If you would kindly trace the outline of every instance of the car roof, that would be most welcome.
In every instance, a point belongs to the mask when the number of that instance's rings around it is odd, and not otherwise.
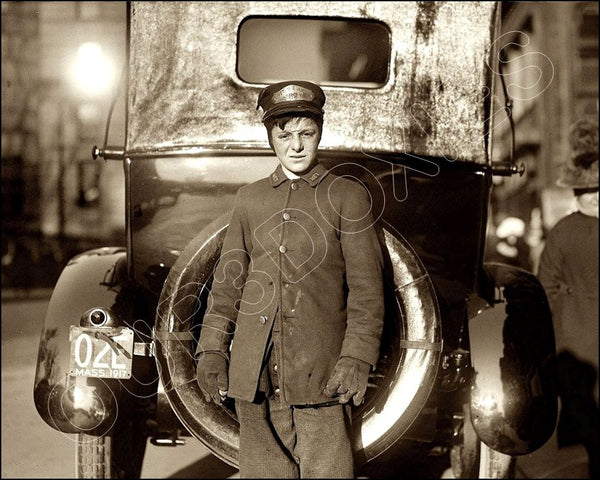
[[[387,82],[378,88],[321,85],[326,93],[325,120],[321,149],[398,152],[485,163],[488,159],[487,121],[489,116],[492,75],[487,62],[492,58],[498,2],[142,2],[130,4],[126,152],[135,152],[186,149],[212,145],[268,146],[265,131],[256,108],[256,98],[265,84],[250,84],[239,78],[236,69],[238,30],[243,20],[253,16],[365,19],[380,21],[387,25],[391,34],[391,63]]]

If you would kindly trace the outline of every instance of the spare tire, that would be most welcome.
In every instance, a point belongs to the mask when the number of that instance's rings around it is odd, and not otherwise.
[[[385,259],[385,301],[386,315],[379,362],[371,381],[377,387],[368,389],[364,404],[353,408],[354,447],[359,466],[380,455],[406,432],[425,404],[434,383],[441,354],[441,324],[438,306],[431,280],[420,260],[406,240],[385,221],[379,221],[376,226]],[[189,244],[172,267],[163,287],[158,305],[154,335],[156,360],[160,377],[167,397],[175,413],[186,428],[216,456],[232,466],[238,467],[239,427],[232,402],[227,400],[223,406],[206,402],[196,382],[194,352],[203,313],[203,300],[209,291],[215,266],[219,258],[228,223],[228,216],[223,216],[208,225]]]

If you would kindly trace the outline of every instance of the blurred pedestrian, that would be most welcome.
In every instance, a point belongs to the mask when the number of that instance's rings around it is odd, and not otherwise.
[[[524,221],[517,217],[510,216],[503,219],[495,230],[496,240],[494,247],[494,252],[491,252],[489,260],[504,263],[531,271],[530,254],[530,249],[525,239],[526,229],[526,225]]]
[[[572,189],[578,210],[562,218],[548,233],[540,260],[538,276],[545,289],[552,310],[558,357],[558,384],[561,408],[557,432],[559,447],[583,443],[589,456],[590,478],[597,478],[598,472],[598,324],[599,320],[598,283],[598,211],[599,191],[598,172],[598,122],[594,119],[583,118],[574,124],[570,133],[571,155],[556,185]]]

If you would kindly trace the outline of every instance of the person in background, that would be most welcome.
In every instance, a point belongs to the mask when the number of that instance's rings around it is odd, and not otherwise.
[[[349,400],[358,405],[363,401],[370,373],[377,363],[383,326],[383,258],[372,215],[368,192],[360,183],[331,174],[318,160],[317,149],[322,134],[324,93],[318,85],[303,81],[288,81],[271,85],[262,90],[258,98],[269,141],[280,163],[271,176],[239,189],[211,290],[211,301],[204,319],[197,349],[197,381],[207,401],[219,403],[227,396],[234,398],[240,427],[239,463],[241,478],[354,478],[354,471]]]
[[[531,272],[530,253],[529,246],[525,240],[526,230],[526,225],[524,221],[517,217],[509,216],[502,220],[496,229],[495,234],[497,239],[495,245],[495,250],[492,255],[492,258],[504,263],[522,268]]]
[[[556,340],[558,375],[558,393],[561,400],[561,409],[557,431],[559,447],[570,445],[583,444],[588,454],[590,477],[597,478],[598,472],[598,328],[599,314],[598,291],[598,246],[599,238],[598,225],[599,205],[598,156],[598,124],[596,120],[584,118],[574,123],[570,132],[571,156],[556,184],[573,190],[577,210],[561,219],[548,233],[540,259],[538,277],[546,292],[552,312]]]

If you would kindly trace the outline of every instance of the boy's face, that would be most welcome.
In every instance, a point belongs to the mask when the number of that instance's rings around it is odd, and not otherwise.
[[[317,150],[321,135],[320,129],[317,124],[313,119],[304,117],[293,117],[285,126],[283,130],[276,124],[271,131],[271,138],[274,151],[282,165],[290,171],[296,174],[300,174],[312,168],[317,163]]]

